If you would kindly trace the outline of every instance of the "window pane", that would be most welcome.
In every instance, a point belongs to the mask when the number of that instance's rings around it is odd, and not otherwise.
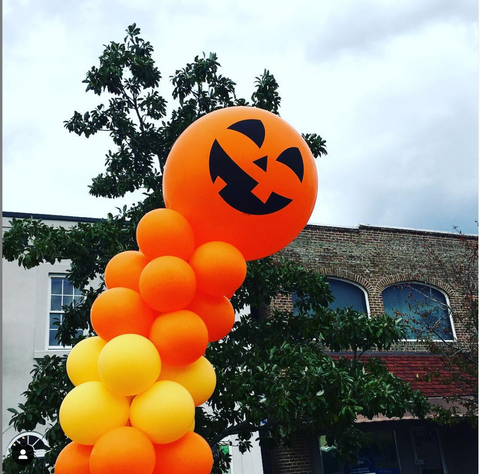
[[[41,438],[38,437],[33,435],[29,435],[28,440],[28,444],[32,446],[35,450],[42,449],[46,449],[47,447]]]
[[[65,295],[73,295],[74,291],[73,285],[66,279],[65,278],[63,282],[64,284],[63,291]]]
[[[51,296],[51,308],[49,308],[53,311],[59,311],[61,310],[62,302],[62,297],[60,296]]]
[[[58,330],[56,329],[51,329],[49,332],[49,346],[59,346],[59,342],[57,341],[56,337]]]
[[[73,296],[71,295],[65,295],[63,298],[63,306],[67,306],[71,305],[71,304],[73,300]]]
[[[83,297],[80,295],[75,295],[74,298],[75,305],[76,305],[80,304],[83,300]]]
[[[57,329],[62,319],[62,314],[60,313],[50,313],[50,317],[49,326],[50,329]]]
[[[407,339],[417,339],[428,336],[437,339],[441,338],[449,340],[454,339],[445,297],[442,293],[435,289],[422,284],[410,283],[390,286],[384,290],[382,294],[385,310],[387,314],[393,317],[402,317],[404,321],[408,324],[407,335]]]
[[[358,286],[343,280],[331,279],[327,279],[330,286],[330,291],[335,299],[334,302],[329,304],[329,308],[334,309],[340,309],[353,308],[351,309],[367,314],[366,293]],[[294,308],[294,314],[297,315],[299,311],[294,307],[299,298],[295,293],[292,297]]]
[[[74,294],[77,295],[82,295],[82,291],[80,289],[74,288]]]
[[[363,313],[367,313],[367,308],[366,304],[365,293],[357,286],[345,281],[334,279],[327,279],[331,291],[335,299],[336,300],[328,305],[332,309],[343,309],[352,307],[352,309]]]
[[[52,276],[51,283],[51,292],[52,294],[61,295],[62,293],[62,278],[53,278]]]

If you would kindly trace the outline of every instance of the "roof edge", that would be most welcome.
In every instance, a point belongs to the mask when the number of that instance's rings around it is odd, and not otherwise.
[[[304,228],[316,228],[320,227],[328,229],[345,231],[358,232],[364,230],[380,231],[396,233],[406,233],[420,235],[438,235],[461,238],[478,239],[478,235],[455,232],[435,230],[431,230],[407,228],[386,226],[377,226],[366,224],[359,224],[356,226],[336,226],[320,224],[307,224]]]
[[[73,216],[55,215],[51,214],[44,214],[30,213],[16,212],[2,211],[2,217],[9,218],[27,219],[30,218],[41,220],[54,220],[58,221],[81,222],[91,223],[98,222],[105,220],[100,218],[85,217]]]
[[[320,227],[324,228],[358,232],[361,230],[370,230],[391,232],[400,233],[407,233],[425,235],[441,235],[453,237],[474,239],[478,239],[478,235],[474,234],[466,234],[446,231],[430,230],[408,228],[384,226],[375,226],[367,224],[359,224],[356,226],[336,226],[320,224],[307,224],[305,228],[316,228]],[[23,219],[30,218],[41,220],[51,220],[77,222],[99,222],[105,219],[88,217],[33,213],[2,211],[2,217]]]

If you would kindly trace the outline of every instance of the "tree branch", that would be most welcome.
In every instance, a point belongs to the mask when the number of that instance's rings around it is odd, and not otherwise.
[[[267,431],[271,428],[278,425],[279,423],[275,421],[271,421],[264,424],[260,426],[256,426],[246,421],[239,424],[231,426],[215,437],[209,441],[209,445],[212,447],[218,444],[222,440],[228,436],[248,432],[263,432]]]

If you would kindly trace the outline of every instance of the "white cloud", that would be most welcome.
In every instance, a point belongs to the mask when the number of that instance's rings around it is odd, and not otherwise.
[[[57,0],[48,3],[4,2],[4,210],[100,216],[119,205],[89,197],[86,190],[91,178],[103,170],[104,155],[112,145],[107,136],[81,139],[63,129],[63,122],[77,110],[83,113],[102,100],[91,93],[85,95],[82,80],[110,40],[123,41],[126,26],[135,21],[155,49],[155,58],[164,78],[160,88],[167,99],[171,90],[168,77],[200,53],[216,51],[223,66],[222,73],[237,82],[238,95],[249,98],[253,90],[254,78],[268,68],[279,81],[282,100],[282,116],[301,132],[318,132],[326,139],[329,155],[318,161],[320,183],[318,205],[311,220],[334,225],[354,225],[358,222],[451,230],[451,225],[474,220],[477,212],[478,49],[476,9],[469,0],[434,0],[397,2],[381,0],[298,1],[288,6],[271,1],[245,0],[118,1],[70,3]]]

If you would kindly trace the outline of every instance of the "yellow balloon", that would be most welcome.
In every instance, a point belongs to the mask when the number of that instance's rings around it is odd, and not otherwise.
[[[66,367],[68,376],[74,385],[76,386],[89,381],[100,381],[97,365],[99,355],[106,343],[107,342],[97,336],[87,338],[81,341],[73,347],[67,359]]]
[[[80,444],[87,445],[93,445],[104,434],[110,430],[127,424],[129,416],[129,400],[125,397],[116,395],[107,389],[103,383],[96,381],[89,381],[81,384],[69,392],[60,406],[59,417],[60,424],[67,437]]]
[[[119,395],[128,396],[139,394],[155,383],[160,373],[161,367],[161,361],[158,351],[153,343],[148,339],[142,336],[135,334],[124,334],[114,338],[107,343],[101,352],[98,361],[98,370],[101,380],[110,390]]]
[[[212,365],[206,358],[202,356],[195,362],[186,366],[174,366],[163,364],[159,380],[172,380],[184,386],[191,394],[196,407],[207,401],[213,393],[216,385],[216,376],[215,371]]]
[[[188,431],[194,420],[195,409],[193,400],[189,392],[181,385],[172,381],[159,381],[144,392],[136,396],[131,404],[130,411],[130,421],[132,426],[142,431],[156,444],[163,444],[170,443],[179,439]]]

